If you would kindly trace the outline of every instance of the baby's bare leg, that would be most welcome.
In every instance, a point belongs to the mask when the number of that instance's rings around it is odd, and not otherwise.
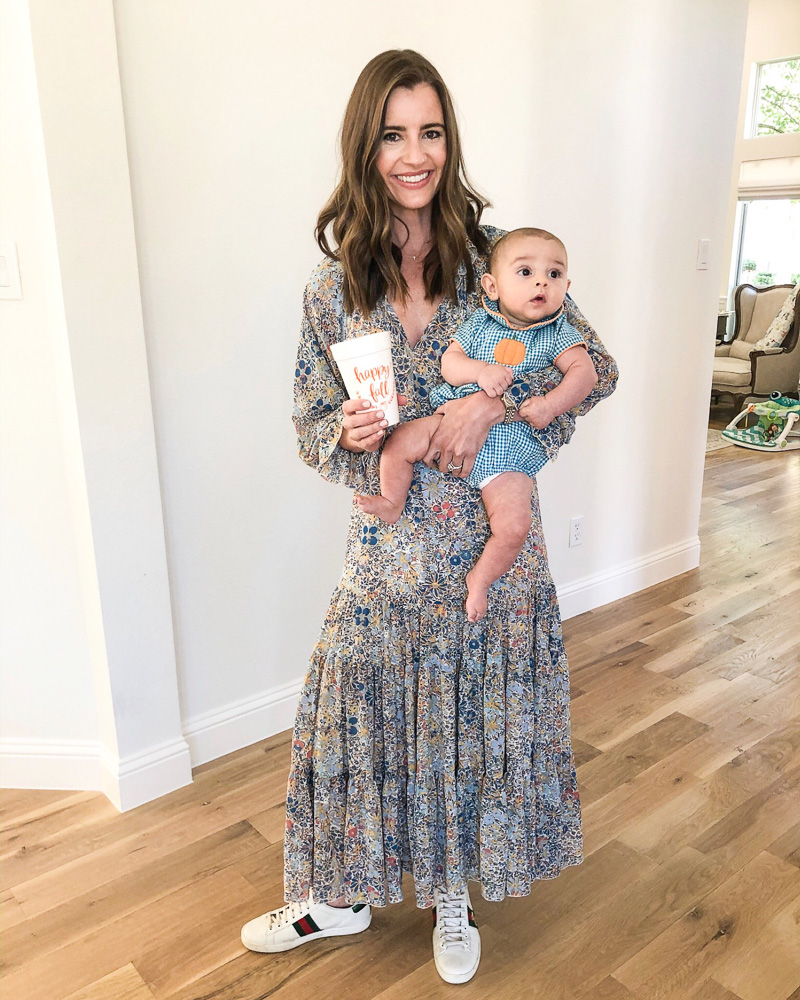
[[[491,534],[480,557],[466,577],[468,592],[466,607],[468,620],[472,622],[480,620],[486,613],[489,587],[512,567],[523,546],[531,525],[530,502],[533,480],[523,473],[508,472],[499,475],[482,489],[482,497],[489,518]]]
[[[357,495],[355,499],[362,511],[379,517],[387,523],[395,523],[402,514],[412,480],[414,463],[421,460],[427,452],[433,435],[439,426],[441,415],[436,414],[404,423],[395,429],[384,445],[380,461],[381,496]]]

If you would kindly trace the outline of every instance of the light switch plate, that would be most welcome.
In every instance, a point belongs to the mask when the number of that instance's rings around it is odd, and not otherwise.
[[[21,282],[18,261],[16,243],[12,241],[0,241],[0,299],[22,299]]]
[[[699,239],[698,244],[696,270],[704,270],[709,268],[710,244],[710,239]]]

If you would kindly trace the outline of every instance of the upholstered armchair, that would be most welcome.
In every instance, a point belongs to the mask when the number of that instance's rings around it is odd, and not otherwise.
[[[775,391],[797,397],[800,377],[800,293],[796,297],[791,325],[780,347],[757,350],[755,346],[764,336],[792,289],[793,285],[777,285],[760,288],[744,283],[736,288],[734,298],[734,332],[732,342],[716,346],[711,392],[712,398],[725,394],[733,395],[735,407],[740,408],[747,397],[766,397]]]

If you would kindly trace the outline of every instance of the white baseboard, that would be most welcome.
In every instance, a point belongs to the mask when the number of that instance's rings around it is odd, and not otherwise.
[[[120,811],[126,811],[190,783],[192,779],[189,749],[184,739],[175,740],[120,760],[108,754],[101,742],[59,741],[47,740],[29,741],[6,738],[0,740],[0,787],[11,788],[102,791]]]
[[[562,619],[567,619],[625,597],[697,567],[700,559],[700,541],[698,535],[639,558],[586,577],[557,589]]]
[[[139,753],[120,759],[110,756],[104,751],[101,756],[103,767],[103,792],[122,813],[186,785],[191,784],[192,780],[190,750],[183,738],[167,742]]]
[[[290,728],[294,725],[297,705],[302,683],[301,678],[290,683],[267,691],[258,696],[229,704],[216,711],[193,717],[184,722],[184,735],[190,749],[193,767],[210,761]]]
[[[102,748],[99,742],[41,740],[35,741],[4,738],[0,741],[0,787],[20,789],[81,790],[104,791],[103,766],[101,756]]]

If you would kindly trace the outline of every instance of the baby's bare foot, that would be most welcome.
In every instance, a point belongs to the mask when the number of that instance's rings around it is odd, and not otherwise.
[[[472,571],[466,575],[466,582],[468,591],[468,595],[465,604],[465,608],[468,620],[471,622],[476,622],[482,619],[486,614],[488,602],[488,587],[482,586],[476,582]]]
[[[398,521],[402,513],[403,507],[393,503],[386,498],[380,495],[375,496],[371,495],[356,495],[355,499],[360,509],[364,512],[378,517],[386,523],[394,524]]]

